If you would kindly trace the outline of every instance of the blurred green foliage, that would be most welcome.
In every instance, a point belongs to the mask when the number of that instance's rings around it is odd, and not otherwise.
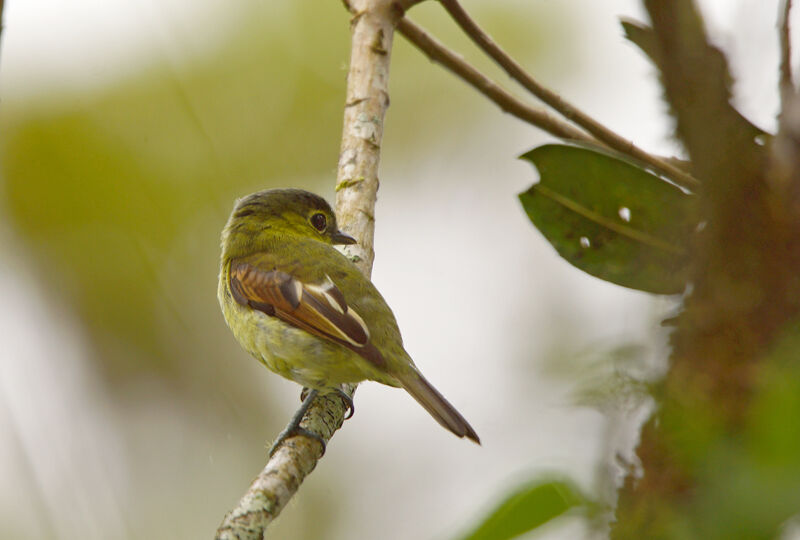
[[[509,540],[536,529],[576,507],[587,507],[592,505],[575,485],[568,481],[559,479],[547,479],[534,481],[513,491],[473,532],[465,536],[463,540]]]
[[[188,313],[199,304],[213,312],[218,234],[235,197],[259,188],[290,184],[311,176],[318,190],[335,169],[343,93],[341,59],[347,57],[347,26],[325,25],[322,20],[346,17],[338,5],[301,3],[296,14],[307,22],[300,40],[293,26],[261,16],[243,18],[237,32],[216,53],[190,65],[171,65],[158,59],[139,76],[78,99],[54,99],[39,112],[35,102],[5,112],[1,153],[8,218],[36,262],[37,273],[60,299],[74,304],[97,338],[102,365],[107,373],[125,375],[142,371],[170,372],[183,357],[203,352],[186,344],[196,323]],[[325,11],[322,16],[307,16],[310,9]]]
[[[636,515],[618,523],[615,532],[616,538],[635,538],[645,529],[650,538],[688,540],[751,540],[779,538],[782,529],[800,512],[800,424],[797,420],[800,414],[800,366],[797,361],[800,344],[800,322],[796,321],[789,325],[764,358],[759,360],[761,367],[754,395],[746,398],[751,402],[737,432],[724,429],[718,412],[702,396],[687,390],[685,399],[679,403],[673,400],[663,403],[658,413],[659,427],[669,449],[677,458],[678,470],[689,471],[697,480],[678,500],[651,508],[647,514]]]
[[[273,397],[250,372],[261,368],[240,349],[224,324],[216,299],[219,234],[236,197],[268,187],[297,186],[333,196],[349,49],[349,16],[340,3],[308,0],[275,6],[273,2],[247,2],[228,11],[228,33],[200,55],[182,55],[180,36],[174,36],[178,51],[165,49],[114,80],[80,91],[55,89],[46,98],[4,94],[0,116],[1,218],[12,230],[15,242],[1,246],[27,258],[25,267],[42,286],[48,299],[83,329],[93,369],[102,375],[108,398],[133,418],[131,426],[121,426],[132,467],[130,485],[118,486],[121,500],[134,501],[126,510],[130,537],[147,537],[161,523],[164,505],[193,518],[182,523],[189,538],[217,523],[244,487],[241,480],[256,472],[249,467],[263,458],[264,443],[287,420],[264,406]],[[481,130],[480,115],[498,114],[495,107],[427,60],[398,36],[393,53],[392,104],[387,119],[384,159],[402,163],[407,178],[381,178],[393,182],[414,182],[414,164],[422,147],[471,125]],[[475,11],[505,42],[524,49],[518,56],[529,63],[544,52],[543,46],[565,27],[565,15],[555,8],[531,20],[522,19],[514,6],[485,6]],[[322,539],[339,514],[322,478],[303,492],[303,517],[286,516],[276,524],[276,535]],[[181,447],[165,450],[158,435],[173,424],[135,423],[151,398],[161,406],[165,395],[172,401],[156,415],[182,420],[181,411],[193,411],[198,430],[183,426],[170,442]],[[458,47],[468,43],[452,24],[446,24],[438,5],[420,7],[415,18]],[[210,467],[200,447],[222,456],[227,449],[248,448],[253,453]],[[3,46],[3,54],[26,54]],[[171,467],[176,454],[181,454],[179,467]],[[153,485],[169,487],[154,494]]]
[[[183,363],[198,364],[227,349],[201,345],[207,324],[225,332],[220,318],[197,320],[198,313],[214,313],[218,234],[236,197],[258,189],[295,184],[331,196],[337,160],[349,42],[348,15],[338,3],[295,2],[278,13],[270,4],[249,4],[232,23],[229,37],[210,53],[179,64],[166,52],[121,81],[83,95],[54,94],[48,103],[18,97],[5,105],[0,127],[4,136],[0,150],[7,217],[51,294],[74,307],[92,331],[101,368],[112,378],[155,372],[178,383]],[[398,36],[392,88],[397,90],[388,119],[393,149],[423,143],[448,126],[443,117],[454,120],[470,100],[481,100],[468,90],[450,91],[460,83],[425,60]],[[511,8],[487,10],[488,26],[502,30],[505,39],[536,52],[553,29],[530,32],[530,20],[523,25]],[[439,24],[445,19],[437,5],[420,10],[418,20]],[[458,33],[452,26],[439,34],[448,40]],[[460,36],[453,42],[463,46],[467,39]],[[396,108],[416,114],[392,114]]]
[[[692,538],[715,539],[762,539],[775,538],[782,524],[800,511],[800,402],[800,366],[797,362],[800,345],[800,320],[789,326],[764,360],[764,366],[741,436],[734,439],[721,437],[711,444],[700,444],[706,451],[699,465],[700,475],[699,488],[693,496],[685,521],[691,522]],[[693,417],[687,417],[688,422],[694,422]]]

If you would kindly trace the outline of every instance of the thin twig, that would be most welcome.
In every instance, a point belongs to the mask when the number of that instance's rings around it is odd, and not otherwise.
[[[569,120],[584,129],[608,147],[639,160],[686,188],[697,188],[700,184],[697,179],[660,158],[650,154],[609,129],[563,99],[558,95],[540,84],[490,38],[465,11],[456,0],[440,0],[440,2],[463,31],[513,79],[538,98]]]
[[[792,5],[792,0],[784,0],[779,19],[779,36],[781,56],[780,61],[780,78],[779,87],[781,102],[778,133],[771,143],[768,181],[771,189],[780,200],[786,201],[788,206],[796,210],[800,208],[800,94],[794,84],[791,66],[790,28],[789,17]],[[792,216],[785,219],[787,223],[795,222],[796,218]]]
[[[398,18],[402,16],[402,9],[390,0],[345,0],[345,5],[353,14],[351,25],[351,54],[347,85],[342,142],[336,186],[336,211],[340,226],[359,241],[347,253],[366,276],[370,276],[374,255],[374,209],[378,185],[378,167],[385,112],[388,106],[388,73],[394,26]],[[288,437],[275,451],[239,503],[225,518],[217,533],[217,540],[261,540],[268,526],[296,492],[306,476],[314,469],[321,455],[321,444],[306,436]],[[326,395],[316,399],[301,422],[301,427],[320,436],[326,442],[342,424],[345,411],[344,402],[337,397]],[[356,385],[346,385],[345,391],[352,396]]]
[[[782,106],[782,110],[785,110],[785,105],[788,101],[794,92],[794,87],[791,64],[790,22],[789,17],[792,5],[792,0],[785,0],[779,22],[780,63],[779,69],[780,75],[780,81],[779,86]]]
[[[552,116],[544,109],[527,105],[506,91],[445,46],[420,27],[405,17],[398,22],[397,30],[432,60],[442,65],[486,96],[504,111],[545,131],[559,138],[594,143],[599,142],[586,133]]]

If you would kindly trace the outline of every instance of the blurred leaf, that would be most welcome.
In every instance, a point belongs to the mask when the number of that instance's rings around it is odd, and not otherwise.
[[[564,259],[578,268],[601,279],[627,287],[660,294],[673,294],[681,292],[686,284],[688,259],[686,248],[693,226],[693,198],[677,187],[614,154],[597,149],[572,145],[550,144],[535,148],[522,156],[538,169],[541,181],[518,196],[530,219]]]
[[[574,507],[587,504],[586,499],[573,484],[560,480],[535,482],[518,490],[509,496],[470,534],[464,540],[505,540],[513,538],[530,531],[561,515],[568,510]]]

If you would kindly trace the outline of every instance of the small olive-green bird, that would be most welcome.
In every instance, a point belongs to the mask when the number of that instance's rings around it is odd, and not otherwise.
[[[238,200],[222,234],[222,249],[218,296],[226,322],[241,345],[269,369],[312,390],[322,393],[340,392],[341,384],[371,380],[395,387],[402,387],[443,426],[459,437],[466,437],[479,444],[479,437],[462,415],[424,378],[404,348],[395,317],[380,293],[352,262],[332,246],[339,244],[353,244],[355,240],[338,229],[335,215],[327,202],[315,194],[297,189],[276,189],[257,192]]]

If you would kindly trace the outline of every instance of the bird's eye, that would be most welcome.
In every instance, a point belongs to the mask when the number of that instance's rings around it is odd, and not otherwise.
[[[310,221],[313,227],[320,232],[324,232],[327,227],[327,220],[326,216],[322,213],[316,213],[311,216]]]

